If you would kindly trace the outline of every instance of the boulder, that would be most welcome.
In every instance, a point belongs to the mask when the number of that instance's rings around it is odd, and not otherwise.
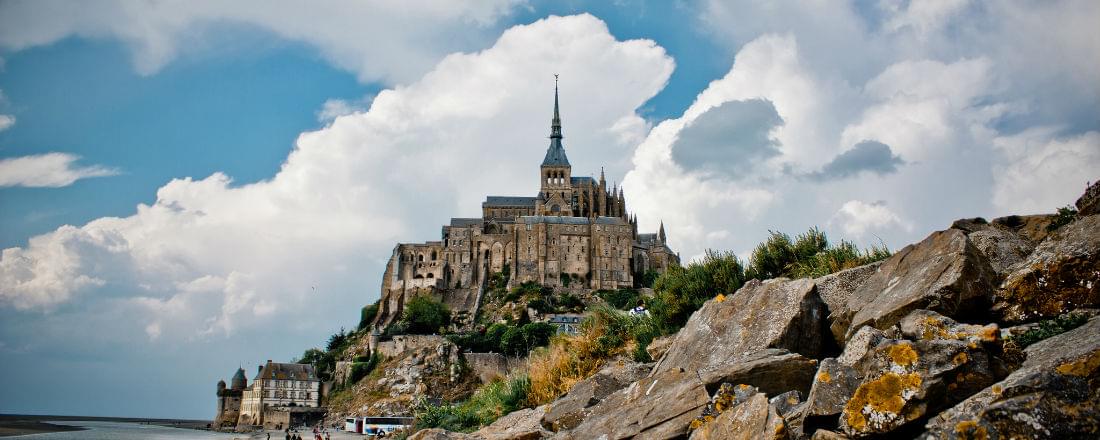
[[[1010,438],[1060,439],[1067,438],[1097,438],[1100,433],[1100,317],[1094,317],[1082,326],[1031,345],[1025,349],[1026,358],[1021,367],[1002,380],[982,390],[950,409],[929,420],[926,426],[925,439]]]
[[[627,363],[621,364],[614,362],[593,375],[575,384],[565,395],[551,403],[545,411],[541,421],[542,425],[554,431],[571,429],[580,424],[584,417],[587,409],[598,403],[610,394],[623,388],[648,374],[651,364]]]
[[[887,337],[883,331],[867,326],[861,328],[853,335],[848,340],[841,355],[836,359],[839,364],[851,367],[855,366],[857,362],[864,358],[871,350]]]
[[[633,437],[665,439],[685,436],[689,423],[709,400],[707,391],[694,372],[686,372],[680,369],[674,369],[661,372],[635,382],[623,389],[613,393],[587,410],[582,422],[575,428],[559,437],[567,439],[594,439],[602,437],[611,440]]]
[[[510,413],[498,419],[491,424],[472,433],[475,437],[485,440],[535,440],[549,437],[552,433],[544,429],[540,422],[546,411],[546,405],[532,409],[528,408]]]
[[[834,311],[832,329],[836,341],[846,340],[863,326],[869,325],[883,330],[897,323],[900,319],[913,310],[924,308],[952,316],[978,311],[987,307],[997,277],[983,255],[967,238],[962,229],[951,229],[935,232],[919,243],[905,247],[883,263],[852,295],[839,313]]]
[[[869,264],[845,270],[814,279],[818,294],[826,305],[829,312],[842,309],[855,290],[881,266],[882,261]]]
[[[782,348],[811,357],[817,357],[822,350],[822,332],[825,307],[818,295],[814,283],[808,279],[793,280],[775,279],[762,282],[753,279],[729,297],[719,297],[708,301],[690,317],[684,328],[680,330],[664,358],[660,360],[654,369],[654,374],[680,368],[692,372],[709,370],[734,363],[738,359],[767,348]]]
[[[654,360],[659,360],[669,349],[674,339],[674,335],[666,335],[652,340],[646,347],[647,354]]]
[[[856,369],[849,365],[845,365],[832,358],[825,358],[821,363],[814,378],[803,412],[803,417],[834,417],[840,414],[851,397],[861,382],[861,375]]]
[[[899,326],[902,333],[907,339],[916,340],[946,339],[953,340],[959,340],[975,344],[996,344],[1000,338],[1000,330],[997,324],[980,325],[959,323],[949,318],[932,311],[922,309],[914,311],[901,320]]]
[[[969,239],[974,245],[988,260],[992,269],[1001,277],[1006,276],[1012,267],[1022,261],[1033,251],[1035,246],[1016,233],[1006,228],[989,226],[968,234]]]
[[[409,436],[407,440],[480,440],[473,435],[453,432],[437,428],[433,428],[431,429],[424,429],[416,432]]]
[[[1041,215],[1031,215],[1023,216],[1013,215],[993,219],[992,224],[1009,229],[1017,234],[1026,241],[1033,245],[1037,245],[1050,234],[1049,227],[1056,217],[1054,214],[1043,214]]]
[[[1015,323],[1054,317],[1074,309],[1100,306],[1100,216],[1093,215],[1081,218],[1059,229],[1037,246],[1035,250],[1006,277],[995,297],[994,308],[1004,321]]]
[[[1092,183],[1086,190],[1084,194],[1074,203],[1078,211],[1078,215],[1082,217],[1091,215],[1100,214],[1100,181]]]
[[[848,436],[856,438],[887,434],[954,404],[995,381],[989,366],[988,356],[980,347],[972,348],[965,341],[934,339],[920,341],[888,340],[881,343],[856,365],[862,372],[863,379],[843,408],[840,419],[840,427]]]
[[[811,440],[846,440],[849,438],[842,434],[835,432],[822,429],[817,429],[811,437]]]
[[[808,393],[817,365],[817,360],[780,349],[765,349],[741,357],[737,361],[698,372],[700,380],[707,386],[723,382],[752,385],[767,395],[777,395],[793,390],[803,393]]]
[[[759,393],[758,389],[750,385],[742,384],[735,385],[726,382],[721,384],[699,415],[692,420],[689,426],[689,430],[695,430],[712,421],[724,412],[746,401],[751,397]]]
[[[769,404],[776,408],[776,409],[781,416],[785,417],[796,409],[802,401],[800,391],[793,390],[775,396],[769,399]]]
[[[724,412],[710,422],[693,431],[690,440],[708,440],[743,439],[747,440],[768,439],[787,439],[787,434],[783,420],[774,407],[770,405],[766,396],[761,393],[756,393],[743,402]]]

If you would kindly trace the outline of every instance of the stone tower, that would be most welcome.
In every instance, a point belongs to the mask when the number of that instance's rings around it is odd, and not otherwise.
[[[541,175],[540,196],[543,208],[542,215],[559,216],[573,216],[573,207],[571,177],[571,167],[562,144],[562,131],[559,106],[557,80],[555,77],[555,97],[550,139],[550,144],[540,168]]]

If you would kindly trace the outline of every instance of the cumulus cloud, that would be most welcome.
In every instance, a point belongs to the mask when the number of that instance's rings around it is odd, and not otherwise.
[[[82,2],[17,0],[0,3],[0,46],[13,51],[49,44],[70,36],[119,39],[132,48],[134,68],[142,74],[154,74],[190,47],[199,46],[202,28],[227,23],[249,25],[272,33],[286,40],[300,41],[316,47],[328,61],[339,67],[355,73],[364,81],[380,80],[390,83],[412,81],[428,70],[442,55],[487,41],[497,29],[493,25],[517,6],[518,0],[464,0],[446,1],[424,0],[394,2],[385,0],[308,2],[222,1],[152,2],[113,1],[90,3]]]
[[[6,130],[15,124],[15,117],[10,115],[6,115],[0,114],[0,131]]]
[[[0,187],[11,187],[15,186],[30,187],[62,187],[70,185],[79,179],[117,175],[119,170],[98,165],[86,166],[80,166],[75,163],[81,158],[70,153],[51,153],[10,158],[0,160]]]
[[[673,159],[686,169],[721,174],[732,179],[765,159],[778,155],[777,141],[772,136],[773,129],[783,123],[771,102],[761,99],[730,101],[710,109],[698,117],[682,130],[672,148]]]
[[[644,137],[649,127],[634,111],[663,87],[673,70],[673,60],[651,40],[616,41],[603,22],[589,15],[550,18],[505,31],[492,47],[479,52],[450,54],[418,82],[378,93],[366,111],[343,112],[322,129],[301,134],[281,170],[272,179],[240,186],[221,173],[199,179],[177,178],[158,189],[155,201],[127,217],[98,219],[80,227],[66,227],[34,238],[24,247],[6,249],[0,262],[0,302],[20,309],[59,310],[70,304],[109,301],[134,318],[132,332],[163,341],[231,335],[267,327],[272,322],[290,323],[276,332],[293,332],[300,325],[331,327],[322,320],[294,320],[305,309],[329,315],[361,305],[376,296],[382,269],[394,243],[438,239],[438,227],[451,216],[477,215],[485,194],[530,195],[538,189],[538,165],[545,151],[553,96],[553,77],[546,72],[560,72],[565,142],[577,175],[592,174],[605,164],[609,177],[624,174],[631,140]]]
[[[1051,212],[1052,208],[1072,204],[1090,183],[1100,180],[1100,132],[1092,131],[1073,136],[1057,136],[1057,131],[1049,127],[1038,127],[1015,135],[996,138],[994,145],[1004,156],[994,167],[994,183],[993,202],[999,215]]]
[[[912,225],[904,220],[886,206],[886,202],[880,201],[869,203],[857,200],[850,200],[842,205],[829,221],[830,225],[837,225],[846,235],[862,239],[868,232],[885,230],[892,227],[908,230],[912,230]]]
[[[862,172],[868,172],[883,175],[896,172],[898,167],[905,163],[899,157],[894,155],[888,145],[875,141],[863,141],[836,156],[819,171],[810,175],[810,177],[819,180],[839,179],[857,175]]]

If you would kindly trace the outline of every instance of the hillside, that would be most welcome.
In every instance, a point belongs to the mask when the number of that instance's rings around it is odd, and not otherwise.
[[[1100,430],[1100,303],[1100,189],[1094,184],[1077,203],[1077,212],[1066,208],[1053,215],[961,220],[877,262],[818,277],[751,279],[730,295],[717,288],[672,336],[652,342],[644,355],[637,349],[662,332],[637,331],[639,323],[599,311],[582,336],[555,339],[549,348],[533,352],[527,371],[513,376],[528,381],[526,399],[500,400],[518,409],[471,433],[423,428],[410,439],[773,438],[777,439],[902,438],[1096,438]],[[583,375],[567,381],[546,375],[560,365],[583,366]],[[432,416],[418,426],[450,426],[444,418]],[[550,381],[560,392],[541,396],[539,383]],[[657,355],[657,362],[644,363],[646,355]],[[607,354],[596,357],[602,343]]]

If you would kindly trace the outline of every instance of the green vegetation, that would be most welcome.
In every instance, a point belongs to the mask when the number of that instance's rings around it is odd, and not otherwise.
[[[1071,206],[1067,205],[1067,206],[1059,208],[1054,218],[1051,223],[1047,225],[1046,229],[1048,232],[1052,232],[1072,222],[1077,217],[1078,211]]]
[[[448,339],[464,350],[475,352],[497,352],[514,356],[524,356],[532,349],[548,345],[551,338],[556,332],[556,327],[547,323],[529,323],[521,325],[515,325],[496,323],[481,332],[468,333],[464,334],[448,335]]]
[[[428,296],[417,296],[410,300],[405,306],[401,321],[404,325],[404,332],[410,334],[424,334],[443,333],[450,323],[451,317],[450,311],[445,304]]]
[[[511,412],[528,406],[527,399],[530,383],[527,376],[521,375],[507,379],[494,381],[480,388],[465,402],[454,404],[432,405],[422,400],[415,409],[416,422],[412,431],[431,428],[441,428],[457,432],[470,432],[480,427],[491,423],[502,416]]]
[[[350,386],[355,384],[372,372],[377,365],[381,363],[382,359],[381,355],[376,353],[372,356],[361,356],[356,358],[351,367],[350,373],[345,386]]]
[[[361,318],[358,327],[359,331],[368,328],[378,314],[380,300],[372,304],[365,306],[361,309]]]
[[[654,270],[647,270],[640,278],[638,281],[639,286],[645,288],[652,288],[656,280],[660,277],[660,273]]]
[[[854,244],[845,240],[834,246],[830,245],[825,233],[814,227],[792,240],[788,234],[771,231],[769,238],[755,248],[745,271],[745,278],[762,280],[780,277],[796,278],[819,277],[842,270],[867,264],[888,258],[891,254],[885,246],[875,246],[861,252]]]
[[[625,288],[624,289],[608,290],[601,290],[597,291],[597,295],[613,307],[622,310],[629,310],[641,304],[642,300],[640,295],[637,290]]]
[[[315,371],[319,378],[325,381],[331,380],[334,372],[337,359],[351,346],[355,339],[356,332],[347,332],[342,327],[340,331],[330,336],[326,345],[326,349],[322,350],[318,348],[307,349],[299,359],[294,361],[296,363],[313,365]]]
[[[1006,338],[1006,342],[1014,342],[1022,350],[1033,344],[1043,340],[1066,332],[1081,326],[1087,322],[1089,317],[1084,314],[1071,314],[1065,314],[1056,318],[1039,322],[1038,327],[1029,330],[1017,336]]]
[[[656,325],[662,334],[671,334],[684,325],[692,313],[697,310],[708,300],[719,294],[731,294],[741,287],[745,280],[745,272],[739,259],[731,252],[718,252],[707,250],[705,256],[701,262],[690,264],[686,267],[674,266],[669,268],[665,275],[659,278],[654,285],[656,295],[646,303]]]

